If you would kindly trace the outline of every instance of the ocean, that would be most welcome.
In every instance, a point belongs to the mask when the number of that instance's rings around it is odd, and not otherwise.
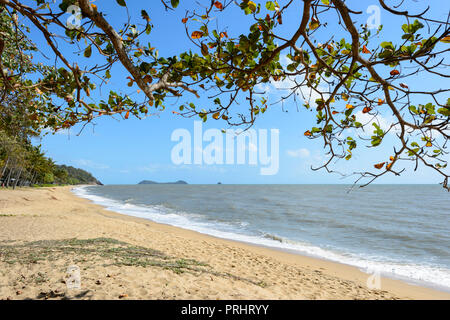
[[[113,211],[183,228],[218,237],[266,246],[355,266],[367,273],[376,273],[389,277],[450,292],[450,194],[438,185],[370,185],[364,188],[353,188],[349,185],[158,185],[116,185],[77,187],[72,190],[77,195],[88,199]]]

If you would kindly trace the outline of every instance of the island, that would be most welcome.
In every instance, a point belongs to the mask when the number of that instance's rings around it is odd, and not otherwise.
[[[138,183],[138,184],[142,185],[153,184],[188,184],[188,183],[182,180],[179,180],[175,182],[157,182],[149,180],[144,180]]]

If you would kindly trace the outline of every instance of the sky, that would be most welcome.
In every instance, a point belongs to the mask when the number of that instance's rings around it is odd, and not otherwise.
[[[198,118],[184,118],[172,113],[182,103],[193,101],[202,106],[212,106],[212,99],[202,96],[199,100],[187,92],[182,98],[167,103],[167,109],[162,112],[155,111],[145,119],[99,118],[94,125],[89,125],[79,134],[81,127],[77,126],[68,131],[47,134],[34,143],[41,144],[45,153],[59,164],[67,164],[87,170],[105,184],[135,184],[142,180],[169,181],[183,180],[195,184],[214,184],[219,182],[229,184],[318,184],[353,183],[358,176],[343,177],[338,174],[330,174],[324,170],[314,171],[310,168],[320,166],[327,158],[320,140],[310,140],[302,134],[316,124],[313,112],[304,109],[300,98],[298,111],[293,100],[281,104],[269,105],[268,111],[258,119],[253,129],[267,131],[274,129],[279,131],[279,164],[277,173],[272,175],[261,175],[262,165],[259,160],[257,164],[227,164],[175,164],[171,157],[173,148],[179,143],[170,139],[177,129],[189,132],[192,139],[192,151],[195,152],[194,140],[194,125]],[[175,11],[166,12],[158,1],[147,2],[127,0],[130,17],[140,19],[140,9],[147,9],[154,27],[149,39],[153,47],[157,47],[161,56],[175,55],[189,49],[197,51],[188,40],[181,22],[186,9],[196,5],[194,1],[182,1]],[[340,160],[333,167],[343,173],[373,169],[373,165],[386,160],[392,152],[392,143],[396,138],[392,133],[378,150],[359,147],[351,161]],[[400,177],[395,177],[391,174],[381,178],[376,183],[439,183],[442,179],[432,170],[421,168],[415,173],[411,164],[405,164],[406,172]],[[222,27],[228,26],[228,34],[237,34],[251,20],[233,7],[225,16],[220,16],[217,23]],[[112,69],[112,80],[102,91],[105,96],[109,89],[135,94],[136,86],[130,89],[126,86],[128,74],[120,65]],[[382,13],[381,22],[384,26],[381,37],[373,41],[395,40],[401,33],[401,26],[404,22]],[[124,9],[112,1],[96,1],[97,9],[108,13],[107,18],[118,27],[124,22]],[[282,33],[291,34],[297,29],[302,10],[294,10],[283,17]],[[264,87],[271,102],[277,101],[283,94],[286,83],[272,83]],[[349,7],[362,10],[361,21],[367,20],[370,16],[366,9],[377,2],[348,1]],[[435,15],[444,20],[449,9],[440,8],[444,1],[429,1]],[[228,129],[224,121],[209,121],[201,125],[203,133],[209,129]],[[338,40],[345,35],[339,30],[324,28],[323,35],[334,34]],[[423,80],[419,75],[409,81],[408,85],[419,87]],[[388,125],[393,116],[388,112],[383,112],[381,122]],[[255,145],[247,145],[242,151],[260,150],[259,140]],[[45,54],[45,42],[36,35],[35,40]],[[409,10],[421,9],[422,5],[411,0]],[[434,86],[442,87],[444,83],[436,81]],[[208,146],[211,142],[203,141],[202,148]],[[222,150],[226,150],[224,138]],[[74,54],[64,50],[69,56]]]

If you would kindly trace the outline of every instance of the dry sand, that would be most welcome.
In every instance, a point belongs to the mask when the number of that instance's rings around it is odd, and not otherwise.
[[[370,290],[366,285],[368,275],[353,267],[243,243],[220,239],[190,231],[108,211],[97,205],[73,195],[68,187],[34,189],[0,190],[0,299],[450,299],[450,294],[385,278],[381,278],[381,290]],[[81,288],[67,288],[71,277],[67,272],[70,265],[75,265],[80,269]]]

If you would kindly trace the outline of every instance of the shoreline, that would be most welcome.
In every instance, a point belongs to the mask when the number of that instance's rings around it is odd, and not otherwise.
[[[194,231],[114,212],[72,193],[70,187],[6,190],[0,191],[0,241],[30,241],[71,238],[82,239],[105,237],[159,250],[172,256],[183,256],[184,261],[196,260],[205,262],[215,272],[207,271],[192,275],[188,272],[175,275],[170,270],[150,268],[142,269],[132,266],[123,266],[112,269],[126,278],[115,282],[106,290],[95,284],[110,281],[108,270],[96,263],[87,268],[88,278],[102,278],[87,286],[92,294],[91,299],[119,298],[119,292],[128,291],[127,297],[134,299],[404,299],[450,299],[450,293],[381,276],[381,290],[369,290],[365,284],[369,275],[352,266],[270,247],[207,235]],[[15,286],[9,287],[13,273],[0,274],[0,299],[7,297],[21,299],[26,297],[14,295]],[[9,271],[28,270],[26,266],[15,266]],[[154,283],[161,283],[166,281],[164,290]],[[64,276],[64,268],[60,268],[58,278]],[[43,288],[26,288],[35,293]],[[60,291],[64,290],[64,285],[59,285]],[[65,266],[66,260],[62,260],[60,264]],[[145,281],[151,283],[148,287],[144,285]],[[53,283],[50,279],[46,285]],[[50,263],[43,261],[44,266]]]
[[[98,205],[106,210],[127,216],[145,220],[158,224],[182,229],[188,231],[194,232],[202,235],[235,243],[239,243],[252,246],[263,248],[270,250],[278,251],[327,262],[335,263],[339,265],[355,268],[362,273],[369,277],[371,274],[364,271],[364,268],[356,265],[318,255],[313,253],[309,253],[300,249],[292,248],[288,248],[280,246],[262,243],[250,240],[232,238],[231,235],[240,235],[235,233],[226,232],[222,235],[215,233],[210,233],[193,228],[189,228],[163,222],[156,221],[146,217],[131,213],[121,212],[107,204],[89,197],[93,195],[87,193],[77,194],[73,189],[81,189],[92,186],[90,185],[82,185],[78,186],[74,186],[71,190],[74,195],[80,198],[85,199],[94,204]],[[393,273],[382,271],[380,273],[382,278],[401,281],[413,286],[423,287],[445,293],[450,294],[450,288],[422,280],[411,278]],[[103,199],[107,201],[118,202],[120,205],[119,201],[94,195],[94,197]]]

